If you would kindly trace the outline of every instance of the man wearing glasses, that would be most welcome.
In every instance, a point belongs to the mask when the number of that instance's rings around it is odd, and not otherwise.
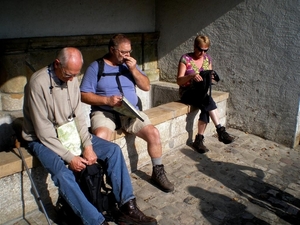
[[[120,214],[117,219],[120,224],[133,224],[156,225],[157,223],[155,219],[144,215],[137,207],[130,178],[122,152],[119,146],[90,134],[86,122],[85,114],[81,107],[79,84],[76,77],[81,71],[83,60],[81,52],[75,48],[69,47],[61,50],[54,62],[33,74],[25,89],[24,106],[23,110],[24,116],[24,121],[22,135],[24,139],[28,142],[28,148],[31,153],[36,156],[51,175],[52,180],[59,189],[60,194],[68,203],[73,210],[82,220],[83,224],[90,225],[108,225],[104,217],[86,198],[76,181],[72,171],[81,171],[88,165],[96,163],[97,159],[103,160],[107,165],[107,173],[112,185],[114,195],[120,210]],[[69,148],[63,144],[58,132],[61,127],[76,121],[74,130],[78,130],[80,148],[79,152]],[[71,144],[76,139],[74,135],[70,140]]]
[[[135,134],[147,142],[148,152],[151,158],[153,169],[151,179],[152,183],[163,191],[170,192],[174,190],[174,185],[168,179],[165,173],[164,166],[162,163],[162,148],[159,131],[151,123],[146,114],[140,111],[142,120],[137,118],[133,119],[115,112],[113,108],[122,104],[123,96],[138,110],[138,97],[135,90],[136,86],[145,91],[150,91],[150,82],[148,78],[139,68],[135,59],[130,54],[132,51],[131,42],[124,34],[116,34],[110,41],[108,45],[108,52],[103,58],[104,63],[102,71],[102,76],[98,78],[99,66],[98,61],[94,61],[88,68],[83,78],[80,88],[81,92],[81,97],[83,102],[91,105],[91,129],[94,134],[106,140],[110,140],[114,129],[123,128],[126,132]]]

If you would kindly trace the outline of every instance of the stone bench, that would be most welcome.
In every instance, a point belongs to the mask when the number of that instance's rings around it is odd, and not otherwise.
[[[189,132],[195,133],[196,129],[197,121],[193,121],[198,119],[198,111],[189,105],[178,102],[170,102],[143,111],[149,116],[151,123],[158,128],[160,132],[162,141],[164,154],[177,147],[190,141],[193,136],[189,137],[190,136]],[[128,134],[120,130],[113,132],[112,141],[120,145],[128,163],[129,157],[127,156],[133,156],[136,158],[133,153],[133,148],[136,148],[137,153],[140,157],[138,165],[133,171],[138,168],[149,162],[149,159],[142,160],[143,153],[148,154],[146,150],[146,143],[142,140],[134,135]],[[24,169],[17,149],[13,149],[12,151],[6,152],[0,152],[0,178],[20,172]],[[223,125],[226,121],[226,101],[230,95],[226,92],[214,91],[212,93],[213,97],[217,104],[220,116],[220,120]],[[28,153],[26,149],[21,148],[27,164],[30,169],[38,165],[40,165],[38,160]],[[207,134],[212,134],[215,129],[210,122],[206,131]],[[134,138],[135,140],[135,147],[131,145]],[[181,129],[183,128],[182,124],[185,124],[185,129]],[[126,146],[125,142],[130,142]],[[188,122],[190,126],[187,125]]]
[[[160,133],[163,151],[164,156],[174,149],[176,149],[184,144],[187,144],[191,142],[197,132],[197,123],[200,111],[189,105],[184,104],[177,101],[166,103],[143,111],[149,116],[151,123],[160,131]],[[146,142],[134,135],[126,134],[121,131],[115,131],[111,141],[121,146],[129,170],[133,171],[149,163],[150,159],[148,155]],[[224,92],[214,91],[212,95],[217,104],[221,123],[226,125],[226,105],[229,94]],[[211,135],[215,133],[215,128],[213,123],[209,123],[206,130],[206,135]]]
[[[0,152],[0,188],[1,208],[0,206],[1,215],[6,215],[0,217],[0,224],[10,221],[36,209],[37,205],[30,189],[31,185],[17,149],[14,149],[8,152]],[[153,125],[157,127],[160,132],[163,150],[163,156],[185,144],[192,141],[197,130],[197,123],[199,111],[190,106],[176,101],[172,101],[144,110],[149,117]],[[124,155],[129,170],[134,171],[151,162],[148,156],[146,142],[134,135],[124,133],[119,130],[114,132],[112,141],[120,145]],[[44,204],[55,204],[57,197],[57,189],[54,185],[50,177],[36,158],[32,156],[23,148],[21,148],[27,164],[31,171],[31,173]],[[226,125],[226,112],[227,100],[230,94],[218,91],[213,91],[212,95],[217,104],[219,110],[220,122]],[[213,123],[209,123],[206,131],[206,135],[212,135],[215,131]],[[177,91],[176,85],[170,89]],[[159,89],[153,92],[160,92]]]

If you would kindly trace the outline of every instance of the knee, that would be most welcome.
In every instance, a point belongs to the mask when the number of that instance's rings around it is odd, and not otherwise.
[[[63,183],[68,183],[68,181],[73,180],[71,181],[75,181],[75,177],[73,173],[70,169],[66,168],[59,171],[59,172],[55,174],[52,178],[55,184],[55,185],[59,187],[60,184]]]
[[[109,151],[108,158],[114,157],[112,158],[117,157],[118,157],[122,155],[123,154],[121,148],[118,144],[111,142],[110,145],[110,151],[109,149],[108,153]]]
[[[100,128],[95,128],[97,129],[93,130],[93,134],[100,138],[101,138],[105,140],[110,140],[111,138],[112,131],[110,129],[102,127],[98,127]]]
[[[144,139],[148,142],[160,142],[160,135],[159,131],[156,127],[152,125],[149,125],[145,127],[144,128],[142,137],[144,137]]]
[[[159,130],[155,127],[153,126],[152,132],[154,137],[156,138],[160,138],[160,134]]]

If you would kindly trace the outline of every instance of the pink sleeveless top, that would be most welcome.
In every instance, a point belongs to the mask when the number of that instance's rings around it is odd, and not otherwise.
[[[186,69],[185,76],[188,75],[198,73],[204,70],[209,70],[209,66],[211,63],[211,58],[210,56],[206,54],[204,57],[203,63],[201,68],[198,68],[195,63],[192,57],[191,58],[192,53],[188,53],[181,56],[183,57],[180,58],[180,62],[186,65]],[[185,87],[189,86],[191,82],[190,81],[181,86],[181,87]]]

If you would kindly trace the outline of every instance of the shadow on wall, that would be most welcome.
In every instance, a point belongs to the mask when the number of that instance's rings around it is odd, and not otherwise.
[[[161,35],[161,39],[167,39],[171,41],[162,41],[165,43],[163,45],[159,44],[160,51],[167,54],[174,50],[177,47],[192,37],[194,37],[198,32],[228,12],[237,5],[245,0],[229,0],[221,2],[217,0],[206,1],[204,0],[198,1],[156,1],[157,14],[157,18],[156,20],[158,24],[157,30],[159,30]],[[165,56],[161,55],[160,58]],[[185,21],[191,21],[188,23]],[[191,44],[190,48],[193,46]],[[193,41],[193,38],[190,40]]]
[[[14,138],[15,133],[11,125],[11,124],[4,123],[0,125],[0,152],[4,151],[8,152],[11,151],[14,146]]]
[[[8,123],[0,123],[0,148],[0,152],[4,151],[8,152],[12,150],[16,147],[16,141],[17,139],[20,143],[21,148],[22,147],[27,147],[26,142],[22,137],[22,131],[23,117],[18,117],[20,118],[15,118],[12,122],[8,121]],[[5,118],[0,118],[0,122],[4,119]]]

